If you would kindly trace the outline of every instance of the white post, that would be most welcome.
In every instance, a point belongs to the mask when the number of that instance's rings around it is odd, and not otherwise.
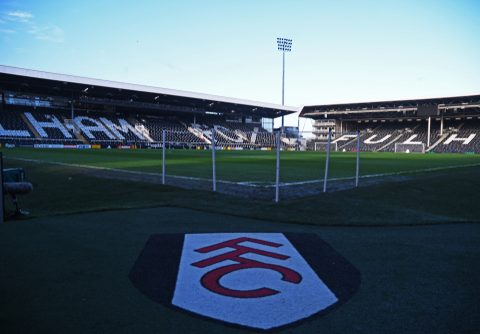
[[[323,190],[324,194],[327,190],[327,184],[328,174],[329,160],[330,152],[331,134],[331,128],[329,128],[327,145],[326,158],[325,173]]]
[[[360,132],[358,129],[357,134],[357,143],[356,162],[356,176],[355,187],[358,187],[359,181],[359,173],[360,155]]]
[[[162,131],[162,184],[165,184],[165,166],[166,148],[166,131],[164,128]]]
[[[282,107],[284,104],[284,91],[285,73],[285,50],[283,50],[282,55],[283,53],[282,70]],[[282,130],[283,128],[283,115],[282,117]]]
[[[213,188],[213,192],[216,192],[216,154],[215,135],[215,126],[212,130],[212,172]]]
[[[427,136],[427,148],[430,147],[430,141],[431,125],[431,118],[429,115],[428,119],[428,123]]]
[[[5,218],[5,210],[4,200],[3,181],[3,154],[4,153],[0,152],[0,196],[2,197],[0,201],[0,223],[3,223]]]
[[[284,91],[285,73],[285,51],[283,51],[282,54],[283,54],[282,71],[282,106],[284,106]],[[284,116],[282,113],[281,122],[281,129],[282,135],[284,132]]]
[[[276,160],[276,174],[275,193],[275,202],[278,203],[279,201],[279,191],[280,171],[280,150],[281,142],[280,131],[278,131],[277,134],[277,141]]]
[[[300,116],[298,116],[297,121],[298,132],[297,133],[297,148],[299,152],[300,150]]]
[[[442,137],[443,133],[444,123],[443,114],[441,115],[440,126],[440,134]]]

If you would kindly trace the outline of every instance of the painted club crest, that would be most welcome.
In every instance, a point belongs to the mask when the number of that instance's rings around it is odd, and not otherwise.
[[[173,306],[206,317],[237,325],[266,330],[288,325],[322,312],[326,312],[334,306],[346,301],[355,293],[360,283],[360,274],[353,266],[316,235],[311,234],[253,233],[212,233],[214,234],[152,235],[131,271],[130,278],[134,285],[150,298],[167,306]]]

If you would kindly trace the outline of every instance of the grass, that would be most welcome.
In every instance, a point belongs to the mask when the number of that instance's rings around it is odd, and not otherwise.
[[[480,327],[479,308],[480,254],[480,207],[477,202],[480,185],[480,166],[462,167],[425,173],[413,173],[405,182],[381,183],[361,188],[328,193],[278,204],[198,191],[145,183],[98,178],[73,166],[9,159],[13,157],[140,170],[159,170],[160,151],[73,151],[5,149],[5,167],[23,167],[35,190],[20,202],[33,213],[30,219],[0,224],[0,332],[5,333],[243,333],[247,331],[196,317],[156,304],[139,293],[128,280],[128,273],[149,236],[156,233],[269,232],[302,232],[318,234],[359,269],[362,275],[361,288],[349,302],[323,317],[315,317],[281,333],[476,333]],[[478,164],[479,156],[455,155],[414,155],[364,154],[362,158],[363,173],[371,173]],[[236,171],[242,172],[242,178],[253,177],[263,181],[274,161],[271,152],[218,152],[228,177],[233,177]],[[293,180],[317,178],[324,156],[317,153],[283,152],[282,157],[287,173],[282,175]],[[203,166],[205,177],[210,177],[209,152],[169,151],[171,170],[174,166],[185,173],[199,172],[196,167]],[[352,155],[339,153],[331,157],[339,163],[338,176],[350,174]],[[253,160],[261,170],[246,170]]]
[[[67,166],[5,159],[6,167],[25,167],[28,178],[34,184],[34,193],[21,199],[21,203],[32,212],[32,216],[44,216],[68,213],[161,206],[171,206],[259,219],[301,224],[324,225],[402,225],[459,222],[479,222],[480,208],[475,201],[480,184],[480,167],[466,167],[427,173],[421,173],[404,182],[378,184],[371,186],[318,195],[303,199],[283,202],[278,205],[267,201],[256,201],[202,191],[184,190],[172,187],[137,182],[102,179],[83,173],[81,169]],[[10,156],[86,164],[96,163],[106,165],[109,157],[115,157],[118,166],[120,161],[132,161],[144,155],[159,154],[155,151],[84,151],[51,151],[7,150],[6,157]],[[444,166],[461,165],[474,162],[469,156],[459,155],[402,155],[394,164],[392,155],[372,154],[377,162],[385,159],[389,165],[382,172],[397,165],[397,170],[412,168],[407,162],[413,160],[416,169],[422,164],[430,166]],[[86,161],[80,160],[84,155],[96,157]],[[230,159],[235,160],[238,155],[236,151]],[[179,156],[188,155],[183,151],[179,151]],[[305,163],[314,164],[311,160],[305,159]],[[284,156],[295,157],[286,152]]]
[[[53,149],[46,150],[25,148],[4,150],[6,157],[13,157],[74,164],[149,172],[161,173],[161,150],[75,150]],[[362,153],[360,175],[367,175],[388,173],[409,172],[426,169],[476,164],[480,165],[480,155],[442,154],[425,154]],[[260,182],[273,183],[275,176],[275,152],[267,151],[218,151],[217,156],[217,177],[221,180],[240,182]],[[281,182],[290,182],[322,179],[324,175],[325,161],[325,153],[317,152],[293,152],[289,151],[281,153]],[[179,150],[169,150],[166,155],[166,174],[204,178],[212,178],[211,151]],[[331,178],[355,176],[355,153],[334,152],[331,157],[329,170]]]
[[[476,333],[480,327],[479,308],[480,253],[479,248],[480,224],[468,224],[381,228],[375,227],[356,228],[311,226],[262,221],[176,208],[155,208],[121,211],[97,212],[84,214],[37,218],[29,221],[0,224],[0,293],[2,300],[0,307],[0,332],[5,333],[225,333],[231,334],[251,332],[199,318],[164,306],[151,301],[136,290],[128,280],[128,272],[151,234],[168,233],[249,232],[301,232],[318,234],[359,269],[362,275],[362,283],[360,289],[349,302],[323,317],[314,317],[297,326],[283,330],[278,333]]]

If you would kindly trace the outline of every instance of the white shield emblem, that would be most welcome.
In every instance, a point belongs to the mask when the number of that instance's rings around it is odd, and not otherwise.
[[[262,329],[269,329],[291,323],[310,316],[328,307],[337,301],[336,296],[322,281],[283,234],[277,233],[229,234],[190,234],[185,237],[176,286],[172,304],[198,314],[231,323]]]
[[[356,292],[360,282],[360,273],[347,261],[316,235],[312,234],[255,233],[211,233],[213,234],[154,235],[150,238],[131,271],[130,278],[136,287],[152,299],[162,304],[176,307],[202,316],[232,324],[263,330],[267,330],[291,324],[319,313],[326,313],[331,306],[345,302]]]

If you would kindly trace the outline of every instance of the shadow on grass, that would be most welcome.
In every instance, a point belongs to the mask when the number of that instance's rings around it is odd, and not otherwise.
[[[475,199],[480,188],[480,169],[473,167],[422,175],[404,182],[378,184],[363,188],[353,189],[324,194],[277,204],[267,201],[252,200],[203,191],[181,189],[173,187],[139,182],[104,179],[83,173],[81,169],[72,167],[5,159],[5,167],[21,167],[25,169],[29,181],[33,183],[34,192],[30,195],[20,199],[22,206],[30,210],[33,217],[85,212],[166,206],[179,207],[229,215],[281,222],[317,225],[367,226],[374,225],[409,225],[466,222],[479,222],[480,214],[480,206],[475,204]],[[14,209],[7,197],[6,198],[7,211]]]

